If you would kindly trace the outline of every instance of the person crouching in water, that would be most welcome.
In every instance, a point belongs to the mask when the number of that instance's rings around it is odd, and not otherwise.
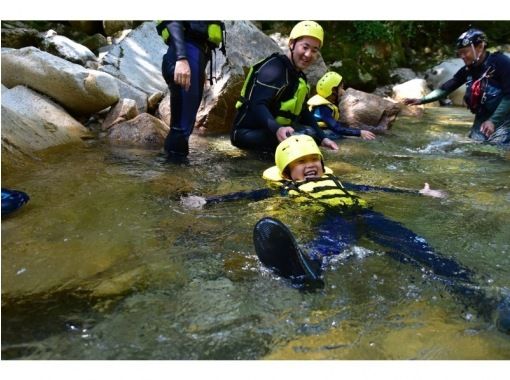
[[[284,54],[275,53],[252,66],[245,80],[239,99],[236,104],[237,112],[232,127],[230,139],[233,145],[241,149],[274,153],[278,143],[282,141],[295,132],[303,133],[313,136],[320,146],[333,150],[338,150],[337,144],[325,136],[306,106],[306,101],[309,91],[309,87],[306,76],[303,71],[310,67],[317,59],[323,46],[324,34],[323,28],[317,23],[313,21],[301,21],[294,26],[289,37],[289,52]]]
[[[307,104],[318,124],[322,128],[326,136],[332,139],[338,139],[344,136],[359,136],[365,140],[372,140],[376,138],[375,134],[366,130],[355,128],[351,128],[346,124],[339,121],[340,117],[340,113],[338,105],[341,98],[345,92],[343,80],[341,75],[335,72],[327,72],[318,81],[316,87],[317,94],[308,100]]]
[[[478,29],[471,28],[459,36],[456,44],[458,56],[463,60],[465,65],[455,73],[453,77],[442,84],[439,88],[422,98],[407,98],[402,101],[406,105],[420,105],[443,99],[462,85],[466,84],[466,92],[464,98],[466,105],[475,116],[469,135],[472,140],[506,146],[510,144],[510,58],[499,52],[491,53],[487,50],[487,38],[484,32]]]

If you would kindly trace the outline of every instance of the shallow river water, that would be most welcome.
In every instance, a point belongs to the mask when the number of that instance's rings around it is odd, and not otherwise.
[[[386,255],[382,248],[363,238],[347,249],[326,271],[323,291],[301,293],[260,265],[254,252],[252,237],[253,225],[263,216],[278,217],[292,229],[301,243],[312,237],[314,218],[286,199],[274,198],[256,201],[241,200],[191,210],[181,200],[188,195],[214,195],[265,187],[260,173],[272,164],[272,158],[243,153],[231,146],[228,137],[192,137],[189,165],[168,164],[160,151],[113,147],[89,140],[84,147],[60,148],[43,156],[40,162],[13,173],[2,173],[2,186],[26,191],[32,199],[25,207],[2,222],[2,359],[510,359],[510,336],[497,330],[492,320],[483,317],[418,267],[396,261]],[[420,190],[424,182],[449,194],[444,200],[411,194],[369,192],[361,194],[375,209],[426,238],[436,250],[474,270],[480,286],[490,295],[510,294],[510,151],[470,142],[466,137],[473,116],[459,108],[433,108],[421,118],[399,117],[388,134],[373,141],[342,139],[339,152],[325,152],[326,164],[346,182]]]

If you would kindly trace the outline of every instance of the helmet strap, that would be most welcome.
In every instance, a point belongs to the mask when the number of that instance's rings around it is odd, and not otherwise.
[[[295,69],[296,67],[296,66],[293,55],[295,48],[296,40],[293,40],[292,45],[292,47],[289,46],[290,51],[291,61]]]
[[[484,52],[484,50],[483,48],[479,55],[478,53],[477,55],[475,47],[473,43],[471,43],[471,45],[474,57],[475,57],[473,61],[470,66],[478,64],[478,63]],[[484,42],[480,42],[480,44],[484,44],[482,46],[486,45],[485,44]]]
[[[473,52],[474,59],[472,63],[470,64],[472,65],[476,64],[478,62],[479,58],[479,57],[476,52],[476,50],[473,43],[471,43],[471,47]]]

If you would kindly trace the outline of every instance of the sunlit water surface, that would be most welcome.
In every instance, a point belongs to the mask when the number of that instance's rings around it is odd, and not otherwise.
[[[325,276],[326,287],[319,292],[301,293],[260,265],[252,244],[253,225],[263,216],[277,217],[288,225],[301,243],[312,237],[317,216],[308,214],[288,200],[273,198],[255,202],[245,200],[190,210],[180,199],[188,195],[214,195],[265,187],[260,173],[273,162],[271,157],[246,154],[231,146],[228,137],[193,137],[189,165],[168,164],[160,151],[112,147],[91,140],[82,148],[64,148],[43,157],[41,161],[15,173],[2,173],[2,186],[26,191],[32,199],[22,210],[2,221],[2,359],[510,359],[510,336],[499,332],[491,321],[483,318],[417,267],[397,262],[384,254],[384,249],[362,238],[330,265]],[[473,269],[481,286],[490,294],[506,293],[510,287],[510,151],[470,142],[466,137],[472,116],[458,108],[429,109],[423,118],[399,118],[388,135],[369,142],[353,139],[341,140],[339,153],[325,152],[326,163],[346,182],[420,190],[425,182],[448,193],[446,200],[407,194],[371,192],[362,194],[376,209],[426,238],[438,251]]]

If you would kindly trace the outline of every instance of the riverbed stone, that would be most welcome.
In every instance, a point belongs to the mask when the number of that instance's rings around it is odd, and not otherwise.
[[[109,111],[101,126],[102,130],[107,130],[116,124],[125,121],[130,120],[138,116],[138,111],[136,107],[136,102],[132,99],[120,99],[118,103]]]
[[[162,147],[165,139],[168,133],[169,127],[157,118],[147,113],[139,114],[136,118],[127,121],[118,123],[108,130],[108,140],[113,144],[152,147]]]

